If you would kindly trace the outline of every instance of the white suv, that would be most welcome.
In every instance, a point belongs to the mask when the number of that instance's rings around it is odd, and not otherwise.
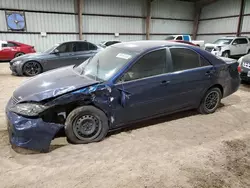
[[[217,56],[227,57],[243,55],[248,54],[250,51],[250,42],[248,38],[246,37],[224,37],[217,40],[213,43],[209,43],[205,44],[205,50],[208,51]]]

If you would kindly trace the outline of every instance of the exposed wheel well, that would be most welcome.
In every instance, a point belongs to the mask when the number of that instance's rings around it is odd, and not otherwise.
[[[224,92],[223,88],[220,84],[216,84],[212,86],[207,90],[210,90],[212,88],[219,88],[222,94],[223,97],[223,92]]]

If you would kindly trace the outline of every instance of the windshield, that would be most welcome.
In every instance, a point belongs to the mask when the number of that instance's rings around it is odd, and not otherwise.
[[[122,49],[114,47],[107,47],[107,48],[103,50],[98,53],[93,57],[84,62],[77,67],[75,67],[75,69],[79,74],[84,75],[93,79],[97,80],[106,81],[112,77],[115,74],[125,65],[133,58],[138,54],[135,52],[129,51],[125,49]]]
[[[219,39],[217,40],[212,44],[224,45],[227,45],[231,43],[233,39]]]
[[[46,53],[50,53],[61,44],[55,44],[54,46],[50,48],[43,52]]]
[[[169,36],[164,40],[174,40],[176,38],[173,36]]]

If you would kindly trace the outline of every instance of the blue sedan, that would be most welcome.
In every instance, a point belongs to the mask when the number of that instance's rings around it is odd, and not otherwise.
[[[237,60],[219,58],[199,48],[189,45],[164,41],[138,41],[115,44],[98,53],[78,66],[70,66],[57,69],[39,75],[29,80],[14,91],[13,95],[6,107],[9,134],[11,144],[19,147],[48,152],[51,140],[62,133],[67,137],[68,142],[75,144],[81,144],[102,141],[108,132],[128,125],[132,123],[185,110],[196,109],[203,114],[209,114],[215,112],[220,103],[221,99],[230,95],[238,90],[240,83]]]

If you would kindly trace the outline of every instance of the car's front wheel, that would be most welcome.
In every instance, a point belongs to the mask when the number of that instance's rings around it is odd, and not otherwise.
[[[67,118],[65,124],[65,132],[69,143],[78,144],[84,144],[92,142],[97,142],[102,140],[107,135],[109,128],[107,116],[106,117],[105,113],[98,109],[93,106],[83,106],[77,108],[70,113]]]
[[[224,57],[229,58],[230,56],[230,55],[229,51],[226,51],[222,53],[222,57]]]
[[[27,76],[34,76],[40,74],[42,72],[42,68],[41,66],[38,62],[34,61],[28,61],[30,62],[26,62],[23,66],[23,74]]]
[[[215,112],[219,105],[221,101],[222,95],[222,93],[220,89],[216,87],[209,89],[204,96],[202,100],[198,109],[198,111],[202,114],[209,114]]]

